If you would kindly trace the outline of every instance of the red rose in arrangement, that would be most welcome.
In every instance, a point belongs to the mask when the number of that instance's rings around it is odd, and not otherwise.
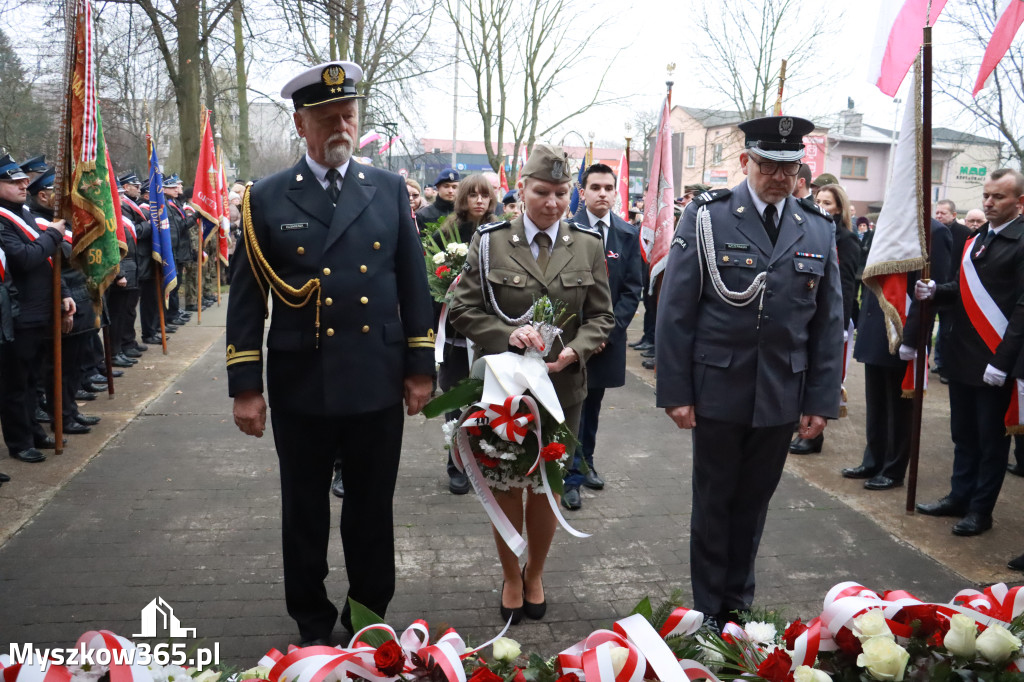
[[[485,667],[481,667],[474,671],[468,682],[504,682],[503,678]]]
[[[841,650],[850,655],[855,656],[859,655],[862,651],[861,643],[852,633],[849,628],[843,627],[834,635],[834,640]]]
[[[793,676],[790,671],[792,664],[792,659],[788,653],[781,649],[775,649],[757,668],[758,676],[769,682],[787,682],[792,680]]]
[[[892,620],[903,625],[911,626],[916,620],[919,624],[915,635],[927,638],[937,633],[942,637],[949,629],[949,620],[940,615],[936,606],[927,604],[905,606]]]
[[[566,449],[564,444],[555,442],[556,443],[550,443],[542,448],[539,455],[546,461],[558,461],[565,455]]]
[[[442,265],[435,270],[435,277],[440,278],[446,273],[450,272],[450,268],[446,265]]]
[[[575,673],[568,673],[559,677],[555,682],[580,682],[579,676]]]
[[[378,670],[383,674],[389,677],[397,676],[403,669],[405,661],[405,655],[400,645],[393,640],[388,640],[379,647],[374,653],[374,662]]]
[[[798,637],[804,633],[809,628],[799,618],[789,625],[784,632],[783,639],[787,649],[792,650],[795,648],[795,643]]]

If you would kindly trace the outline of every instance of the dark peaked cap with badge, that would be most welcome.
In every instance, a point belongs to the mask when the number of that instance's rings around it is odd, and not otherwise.
[[[34,173],[45,172],[48,166],[45,160],[45,155],[38,155],[27,160],[20,165],[21,169],[26,173]]]
[[[531,154],[521,170],[521,177],[530,177],[556,183],[569,182],[573,180],[569,167],[568,156],[560,147],[546,144],[535,144]]]
[[[362,68],[353,62],[343,61],[333,61],[319,64],[308,69],[291,80],[282,88],[281,97],[291,99],[296,110],[306,107],[311,107],[332,102],[354,99],[366,99],[356,92],[355,86],[362,78]]]
[[[746,134],[745,147],[765,159],[780,162],[794,162],[802,159],[805,152],[803,137],[814,130],[814,124],[806,119],[794,117],[784,116],[780,117],[764,117],[743,122],[737,125]]]
[[[10,154],[5,154],[0,157],[0,180],[13,181],[26,179],[29,177],[22,170],[18,163],[12,158]]]

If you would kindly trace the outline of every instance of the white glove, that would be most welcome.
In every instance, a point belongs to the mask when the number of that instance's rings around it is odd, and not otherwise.
[[[849,332],[848,330],[844,330],[843,336],[844,342],[846,344],[849,340]]]
[[[918,280],[915,285],[915,298],[918,300],[926,300],[934,297],[937,286],[936,282],[933,280],[928,281]]]
[[[907,361],[915,360],[917,357],[917,350],[913,347],[904,344],[900,346],[898,352],[900,360]]]
[[[1002,386],[1005,382],[1007,376],[1006,373],[996,368],[989,364],[986,366],[983,377],[984,383],[991,386]]]

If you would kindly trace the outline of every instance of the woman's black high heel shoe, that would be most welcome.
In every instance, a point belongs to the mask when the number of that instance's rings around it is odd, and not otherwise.
[[[522,612],[531,619],[538,620],[542,618],[546,612],[546,599],[539,603],[532,603],[527,600],[525,594],[525,574],[526,566],[524,566],[522,572],[524,587],[523,603]]]
[[[501,593],[499,595],[500,613],[501,617],[504,622],[509,622],[510,618],[512,625],[518,624],[521,621],[524,611],[524,606],[515,607],[508,607],[504,606],[502,597],[505,583],[503,581]],[[524,605],[525,607],[525,598],[524,600]]]

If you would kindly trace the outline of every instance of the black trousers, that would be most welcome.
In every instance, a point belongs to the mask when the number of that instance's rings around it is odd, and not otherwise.
[[[288,613],[297,622],[302,639],[329,638],[339,613],[328,596],[324,582],[328,574],[327,554],[330,532],[330,490],[335,459],[340,457],[345,493],[342,503],[340,527],[349,586],[348,596],[383,617],[395,590],[394,534],[392,505],[400,457],[404,419],[402,404],[378,411],[358,415],[314,416],[271,410],[271,419],[279,460],[282,495],[282,524],[285,594]],[[343,624],[349,627],[347,598],[342,613]]]
[[[46,434],[35,418],[35,411],[38,404],[37,389],[46,373],[45,368],[50,361],[47,354],[52,353],[52,342],[45,328],[35,328],[15,329],[15,339],[5,346],[4,351],[0,356],[0,423],[5,443],[10,453],[16,453],[34,447],[36,442],[46,438]]]
[[[84,361],[88,356],[92,332],[86,332],[62,337],[61,342],[62,417],[64,425],[71,423],[79,413],[75,395],[82,385]],[[46,368],[45,375],[44,388],[46,397],[47,411],[52,417],[54,401],[52,397],[54,381],[51,360],[45,363]]]
[[[564,481],[565,488],[578,488],[583,482],[584,476],[581,472],[582,466],[581,462],[585,461],[589,468],[594,468],[594,462],[593,457],[596,445],[596,436],[599,424],[599,416],[606,389],[602,388],[588,388],[587,396],[582,404],[579,428],[579,445],[575,451]]]
[[[904,479],[909,459],[913,400],[902,398],[902,384],[906,367],[892,367],[870,364],[864,364],[865,386],[866,434],[867,441],[863,456],[862,466],[876,474],[900,481]]]
[[[115,285],[108,289],[108,305],[110,317],[110,324],[109,335],[112,355],[116,355],[121,352],[124,346],[134,340],[134,327],[136,315],[136,310],[140,297],[140,289],[134,289],[120,288]]]
[[[153,278],[140,280],[139,318],[143,338],[158,337],[160,333],[157,280]]]
[[[953,472],[951,479],[951,495],[956,502],[966,507],[969,512],[991,514],[999,494],[1006,472],[1011,438],[1005,433],[1004,418],[1015,386],[1012,377],[1005,386],[999,387],[986,386],[978,387],[951,380],[948,385],[950,405],[950,425],[954,448]]]
[[[693,498],[690,547],[691,579],[694,608],[708,615],[749,608],[754,598],[755,584],[754,566],[770,500],[780,480],[793,431],[793,423],[761,428],[719,421],[699,416],[693,434]]]

